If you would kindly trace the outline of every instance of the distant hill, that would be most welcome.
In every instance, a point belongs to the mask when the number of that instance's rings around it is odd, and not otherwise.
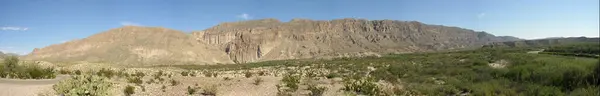
[[[196,41],[188,35],[180,31],[165,28],[155,27],[148,27],[126,26],[119,28],[111,29],[107,31],[96,34],[84,39],[71,41],[60,44],[52,45],[40,49],[36,49],[25,57],[26,59],[52,61],[60,62],[75,61],[103,62],[125,64],[131,65],[180,64],[204,64],[227,63],[232,63],[226,54],[220,51],[215,47]]]
[[[25,59],[64,62],[86,61],[91,62],[102,62],[131,65],[156,65],[189,64],[239,63],[289,59],[346,57],[361,56],[377,56],[381,54],[396,53],[427,52],[453,49],[472,48],[477,48],[492,42],[516,41],[521,39],[508,36],[497,36],[484,32],[478,32],[463,28],[424,24],[416,21],[345,19],[338,19],[327,21],[322,21],[303,19],[294,19],[289,22],[281,22],[275,19],[261,19],[236,22],[223,23],[205,30],[192,32],[191,34],[186,34],[180,31],[157,27],[144,27],[128,26],[112,29],[86,38],[53,45],[38,49],[25,56]]]
[[[546,46],[557,45],[575,43],[600,43],[600,38],[594,37],[596,38],[580,37],[570,37],[566,38],[549,38],[545,39],[527,40],[516,41],[502,42],[497,42],[486,45],[483,47],[531,47]]]

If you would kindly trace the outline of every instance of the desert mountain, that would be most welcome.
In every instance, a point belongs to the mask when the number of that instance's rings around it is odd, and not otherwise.
[[[107,31],[96,34],[84,39],[71,41],[65,43],[48,46],[40,49],[36,49],[25,57],[26,59],[62,62],[87,61],[90,62],[104,62],[117,64],[138,65],[171,64],[204,64],[227,63],[233,63],[226,54],[215,47],[211,45],[203,44],[203,42],[197,42],[187,34],[179,31],[165,28],[155,27],[148,27],[126,26],[119,28],[111,29]]]
[[[288,22],[284,22],[274,19],[249,20],[248,21],[224,23],[202,31],[193,32],[192,34],[198,41],[217,46],[220,51],[226,53],[233,62],[240,63],[273,60],[308,58],[320,58],[350,56],[364,56],[394,53],[422,52],[465,48],[480,47],[485,44],[493,42],[515,41],[520,39],[513,37],[506,36],[500,37],[484,32],[476,32],[471,30],[455,27],[450,27],[438,25],[429,25],[414,21],[376,20],[350,19],[339,19],[328,21],[322,21],[303,19],[294,19]]]
[[[286,23],[275,19],[262,19],[256,20],[223,23],[205,30],[193,32],[189,34],[167,28],[127,26],[108,30],[80,40],[76,40],[37,49],[25,56],[25,59],[64,62],[86,61],[91,62],[104,62],[117,64],[138,65],[192,64],[241,63],[273,60],[315,58],[347,57],[354,56],[377,56],[381,54],[396,53],[425,52],[442,50],[480,47],[488,43],[521,40],[517,38],[497,36],[484,32],[478,32],[462,28],[437,25],[429,25],[414,21],[376,20],[348,19],[339,19],[327,21],[322,21],[303,19],[294,19]]]

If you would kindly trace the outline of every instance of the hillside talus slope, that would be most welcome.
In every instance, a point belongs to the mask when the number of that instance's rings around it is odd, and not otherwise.
[[[205,64],[228,63],[233,63],[225,53],[213,46],[205,44],[196,41],[187,34],[179,31],[165,28],[155,27],[148,27],[127,26],[119,28],[111,29],[105,32],[99,33],[84,39],[71,41],[60,44],[51,45],[40,49],[36,49],[25,57],[24,58],[32,60],[38,60],[62,62],[77,61],[99,62],[103,62],[119,64],[136,65],[154,65],[159,64],[163,65],[174,64]]]
[[[493,42],[515,41],[520,39],[512,37],[499,37],[483,32],[476,32],[472,30],[438,25],[429,25],[418,22],[412,21],[378,20],[346,19],[339,19],[328,21],[321,21],[302,19],[294,19],[289,22],[281,22],[275,19],[262,19],[239,22],[234,22],[224,23],[208,29],[191,33],[198,41],[217,46],[220,51],[226,53],[233,62],[240,63],[273,60],[308,58],[322,58],[335,57],[358,56],[370,56],[382,54],[393,53],[425,52],[452,49],[479,47],[485,44]]]

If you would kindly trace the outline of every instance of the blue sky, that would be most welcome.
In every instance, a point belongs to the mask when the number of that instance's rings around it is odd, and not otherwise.
[[[345,18],[362,18],[372,20],[386,19],[412,21],[418,21],[430,24],[454,26],[480,31],[484,31],[497,35],[508,35],[528,39],[551,37],[560,37],[585,36],[598,37],[599,27],[599,0],[0,0],[0,51],[24,54],[31,52],[35,48],[41,48],[48,45],[61,43],[65,41],[82,38],[113,28],[117,28],[126,25],[153,26],[160,26],[188,32],[195,30],[202,30],[223,22],[228,22],[252,19],[275,18],[285,22],[293,18],[302,18],[320,20],[325,20]]]

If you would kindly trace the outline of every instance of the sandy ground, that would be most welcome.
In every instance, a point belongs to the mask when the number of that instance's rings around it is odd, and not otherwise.
[[[68,76],[63,76],[61,75],[54,79],[34,80],[13,79],[0,79],[0,96],[37,96],[39,92],[44,92],[51,91],[52,89],[52,85],[53,85],[66,78],[68,78]]]

